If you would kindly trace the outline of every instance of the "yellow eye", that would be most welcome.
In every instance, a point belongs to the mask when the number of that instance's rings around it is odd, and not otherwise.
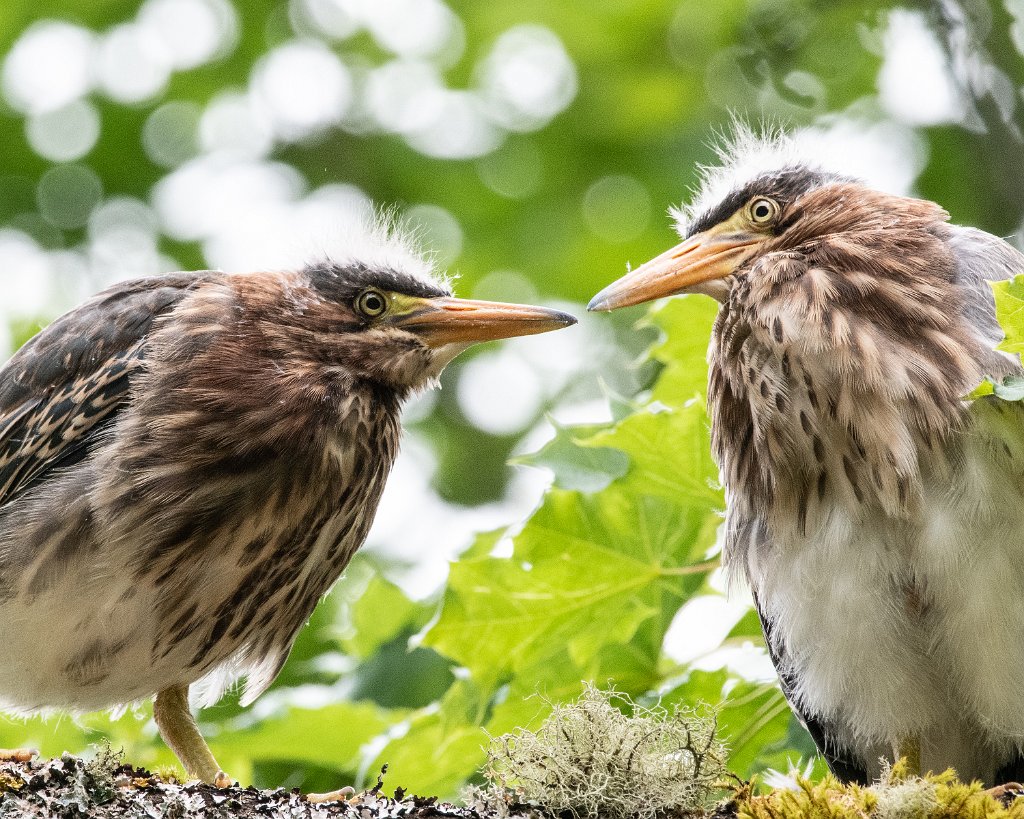
[[[748,207],[748,214],[751,221],[757,225],[764,225],[773,221],[778,217],[780,210],[780,206],[775,200],[764,197],[760,197],[751,201]]]
[[[387,300],[384,294],[377,290],[373,289],[367,289],[360,293],[357,297],[354,304],[355,309],[366,318],[377,318],[387,311]]]

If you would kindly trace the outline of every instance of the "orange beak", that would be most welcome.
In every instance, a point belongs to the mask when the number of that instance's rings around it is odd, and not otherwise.
[[[713,292],[707,285],[731,275],[739,265],[752,256],[764,236],[752,233],[730,233],[723,235],[713,229],[698,233],[609,285],[592,298],[588,306],[589,311],[609,311],[688,291],[697,292]]]
[[[394,325],[417,334],[431,347],[440,347],[449,344],[465,344],[541,333],[574,325],[577,320],[567,313],[537,306],[461,299],[453,297],[424,298],[417,308],[394,322]]]

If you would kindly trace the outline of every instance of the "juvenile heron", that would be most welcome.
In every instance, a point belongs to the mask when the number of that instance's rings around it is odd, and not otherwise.
[[[473,343],[552,330],[574,324],[572,316],[540,307],[456,299],[416,252],[380,227],[370,255],[314,264],[298,270],[230,275],[211,271],[172,274],[117,284],[64,315],[28,342],[0,371],[0,700],[4,709],[28,712],[51,707],[91,711],[155,696],[154,717],[163,737],[191,777],[219,785],[229,784],[189,712],[188,687],[200,680],[208,703],[216,700],[233,677],[247,677],[243,705],[252,702],[276,678],[302,625],[365,539],[399,445],[401,404],[410,394],[431,384],[450,360]]]
[[[678,293],[706,293],[721,303],[710,342],[708,395],[713,447],[727,495],[725,566],[748,580],[783,690],[836,775],[864,783],[879,773],[879,758],[903,755],[924,771],[955,767],[961,777],[999,784],[1024,775],[1024,413],[1020,405],[991,398],[964,400],[980,382],[1022,372],[1017,358],[993,350],[1001,336],[987,282],[1024,273],[1024,257],[1000,239],[978,230],[949,224],[947,212],[933,202],[886,194],[806,159],[791,139],[744,134],[723,155],[723,167],[707,171],[695,203],[677,214],[683,242],[596,294],[589,309],[608,310]]]

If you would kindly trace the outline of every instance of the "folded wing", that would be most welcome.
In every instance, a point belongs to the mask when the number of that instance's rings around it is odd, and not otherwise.
[[[187,293],[204,282],[223,277],[222,273],[203,271],[132,280],[113,286],[61,317],[26,343],[0,370],[0,509],[48,477],[54,469],[69,466],[84,458],[129,399],[132,376],[143,366],[148,338],[156,320],[173,309]]]

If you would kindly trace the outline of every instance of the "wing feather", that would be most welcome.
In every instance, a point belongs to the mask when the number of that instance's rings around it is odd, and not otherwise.
[[[84,457],[127,400],[133,376],[143,364],[149,333],[156,319],[174,308],[189,292],[205,282],[225,276],[220,272],[201,271],[139,279],[115,285],[59,318],[24,345],[0,371],[0,508],[42,481],[56,468],[71,465]]]
[[[956,272],[954,282],[961,290],[968,321],[988,343],[993,345],[1002,339],[1003,333],[996,320],[993,294],[988,282],[1008,279],[1024,272],[1024,255],[1004,240],[977,229],[958,226],[948,226],[949,236],[948,244],[956,260]]]

